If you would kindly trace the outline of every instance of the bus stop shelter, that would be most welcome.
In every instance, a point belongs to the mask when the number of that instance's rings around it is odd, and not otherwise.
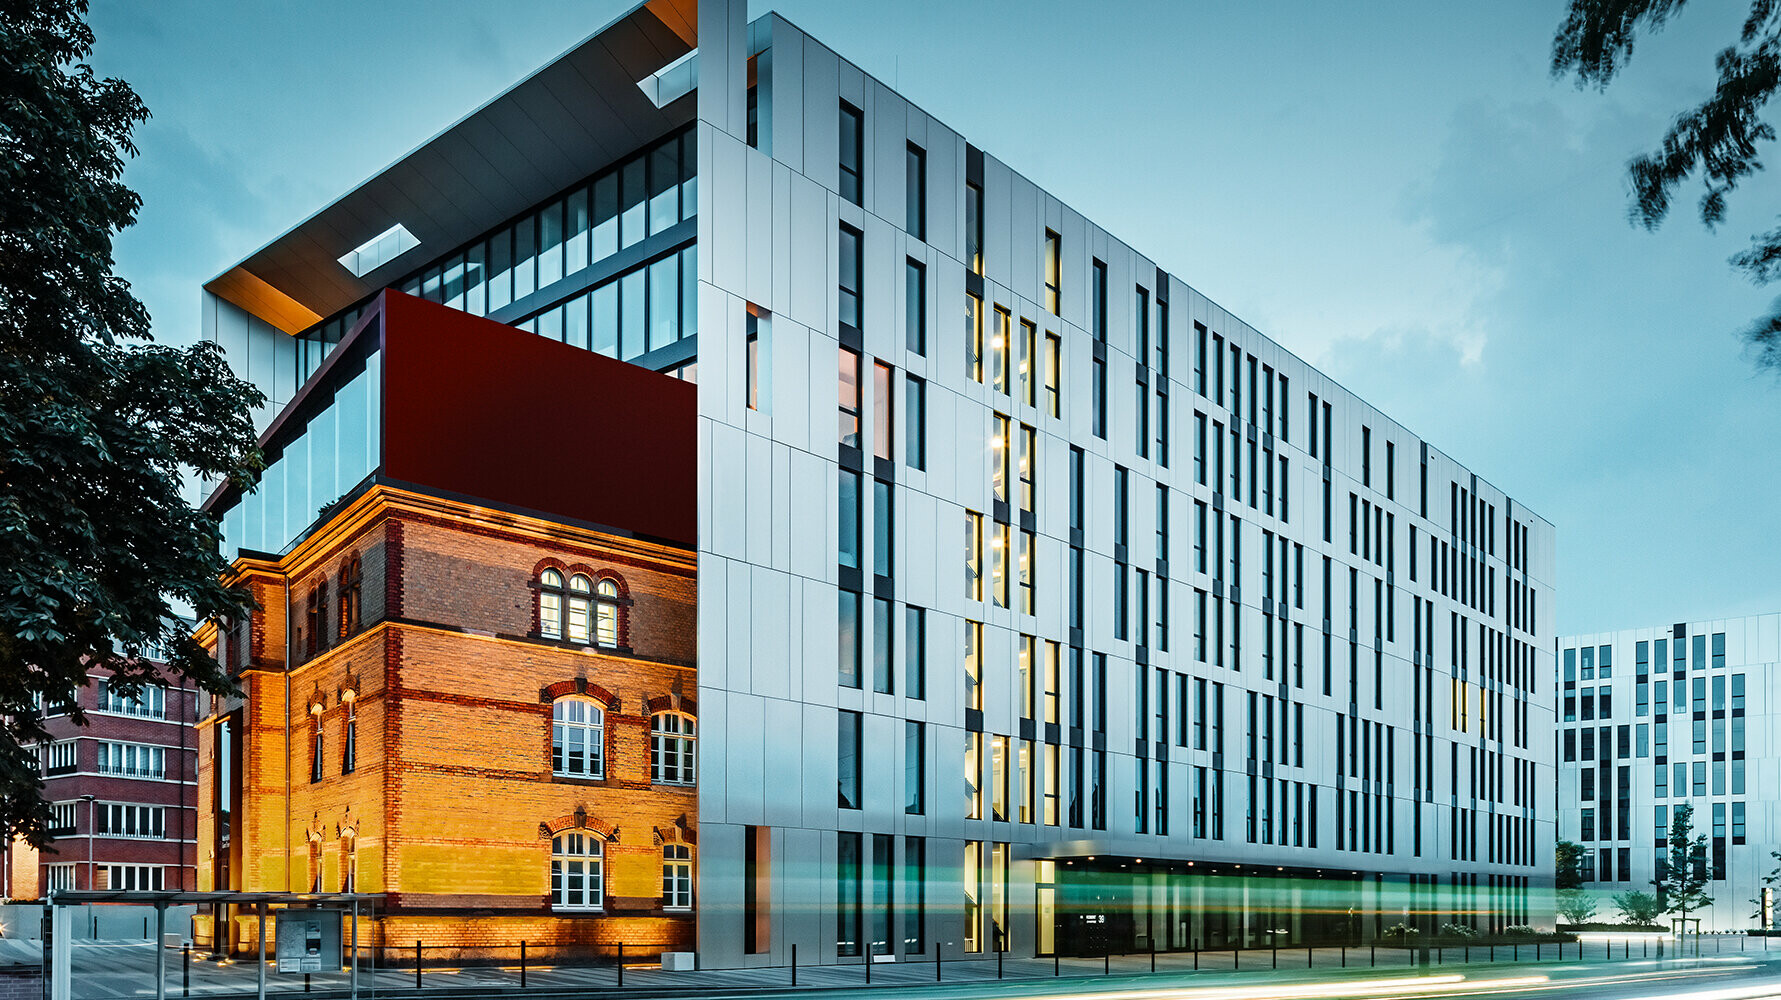
[[[358,997],[358,922],[361,912],[373,915],[382,894],[343,893],[136,891],[87,890],[83,891],[52,891],[44,901],[44,966],[49,1000],[72,1000],[72,932],[69,906],[99,904],[131,904],[155,908],[155,946],[156,1000],[166,1000],[167,952],[165,945],[166,911],[169,906],[196,905],[203,907],[230,906],[257,915],[258,961],[256,979],[258,998],[266,995],[267,938],[265,932],[267,917],[275,910],[337,908],[350,918],[350,996]]]

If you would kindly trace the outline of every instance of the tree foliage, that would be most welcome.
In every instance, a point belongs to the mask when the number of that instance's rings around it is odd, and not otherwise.
[[[1556,846],[1554,855],[1555,867],[1555,887],[1561,890],[1581,888],[1588,877],[1589,854],[1580,844],[1566,840],[1560,840]]]
[[[1649,925],[1664,911],[1657,897],[1651,893],[1638,890],[1630,890],[1612,896],[1614,905],[1626,922],[1638,925]]]
[[[1711,906],[1713,902],[1710,892],[1710,873],[1708,869],[1708,839],[1705,835],[1695,836],[1692,805],[1679,805],[1673,811],[1667,842],[1667,860],[1658,866],[1657,877],[1652,880],[1662,912],[1674,914],[1684,921],[1684,930],[1690,913]]]
[[[1781,850],[1772,850],[1770,854],[1774,867],[1761,878],[1763,886],[1773,897],[1781,888]],[[1750,900],[1754,908],[1750,919],[1758,921],[1759,929],[1770,930],[1769,922],[1765,922],[1764,901],[1760,891],[1758,896]],[[1775,902],[1781,902],[1781,900],[1771,901],[1771,912],[1767,915],[1771,923],[1773,918],[1772,908]]]
[[[1701,188],[1697,212],[1710,229],[1724,221],[1729,195],[1742,181],[1764,167],[1760,147],[1776,139],[1776,129],[1764,118],[1767,105],[1781,87],[1781,4],[1774,0],[1749,0],[1748,12],[1736,41],[1719,52],[1715,59],[1717,79],[1713,93],[1675,117],[1655,150],[1633,158],[1627,169],[1634,199],[1631,218],[1648,229],[1655,229],[1669,213],[1673,198],[1689,179],[1698,177]],[[1553,42],[1551,70],[1556,77],[1573,77],[1579,87],[1605,88],[1630,59],[1639,36],[1658,33],[1688,0],[1573,0]],[[1730,258],[1732,264],[1761,286],[1781,279],[1781,226],[1753,236],[1749,247]],[[1781,302],[1779,298],[1767,316],[1759,318],[1744,333],[1760,366],[1781,371]]]
[[[216,524],[186,501],[181,479],[187,472],[245,482],[261,464],[250,413],[264,397],[232,374],[214,344],[178,349],[151,343],[148,314],[113,267],[112,238],[134,222],[141,200],[121,180],[125,158],[135,154],[132,131],[149,113],[127,82],[97,78],[85,61],[94,46],[85,0],[0,1],[0,834],[43,844],[48,817],[34,744],[45,737],[40,706],[69,703],[93,666],[110,669],[113,689],[131,695],[159,672],[139,654],[158,649],[167,657],[167,674],[216,693],[231,689],[231,681],[173,613],[184,608],[202,619],[239,614],[247,600],[225,586]]]

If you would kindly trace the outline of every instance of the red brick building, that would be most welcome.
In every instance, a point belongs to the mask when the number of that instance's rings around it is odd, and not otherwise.
[[[65,708],[51,708],[44,723],[52,738],[39,749],[45,797],[51,804],[53,842],[42,851],[20,842],[0,846],[0,898],[33,901],[52,889],[191,889],[194,884],[196,825],[196,746],[193,728],[195,693],[189,686],[154,685],[127,699],[110,689],[109,671],[95,667],[77,697],[87,722],[81,727]]]
[[[468,953],[529,943],[535,949],[624,943],[639,951],[691,949],[697,855],[695,609],[692,539],[692,388],[683,382],[388,292],[265,434],[269,466],[261,491],[278,488],[280,462],[303,457],[305,483],[285,478],[287,509],[293,491],[338,474],[320,437],[348,458],[370,426],[371,470],[320,511],[278,555],[242,551],[234,575],[261,608],[247,620],[200,633],[241,681],[243,696],[205,704],[199,728],[198,889],[383,893],[370,941],[403,950],[416,941]],[[221,491],[208,504],[242,531],[272,514],[263,495]],[[595,439],[537,434],[536,400],[552,400],[551,427],[612,430]],[[246,915],[232,923],[231,946],[251,945],[255,922]],[[613,414],[648,414],[626,432]],[[348,412],[355,397],[372,402],[364,413]],[[200,917],[201,944],[215,924]]]

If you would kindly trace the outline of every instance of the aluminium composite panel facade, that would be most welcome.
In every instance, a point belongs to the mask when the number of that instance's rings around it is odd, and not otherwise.
[[[1537,887],[1550,875],[1551,811],[1533,790],[1551,787],[1549,647],[1555,533],[1549,523],[1429,447],[1427,517],[1421,516],[1422,441],[991,157],[983,156],[982,303],[1063,338],[1061,417],[967,374],[966,351],[966,185],[977,155],[964,139],[787,22],[770,15],[745,28],[737,4],[701,5],[700,156],[700,673],[706,764],[701,777],[701,950],[711,964],[785,961],[793,941],[824,959],[846,956],[881,929],[892,952],[911,951],[908,837],[921,838],[926,859],[925,943],[1036,950],[1035,888],[1051,860],[1119,856],[1424,877],[1450,888],[1456,875],[1524,877]],[[1107,829],[972,818],[961,761],[972,726],[1020,740],[1017,645],[1023,635],[1108,657],[1106,732],[1055,737],[1108,748]],[[926,381],[925,469],[909,462],[909,427],[897,416],[891,462],[862,459],[864,480],[886,479],[895,511],[889,579],[854,582],[840,565],[837,352],[856,337],[840,325],[840,227],[861,234],[860,370],[891,365],[892,413],[903,414],[908,377]],[[997,414],[1037,430],[1036,615],[968,596],[963,540],[968,512],[993,525],[991,439]],[[1243,705],[1247,691],[1305,705],[1306,767],[1281,766],[1273,776],[1319,789],[1317,848],[1252,845],[1244,827]],[[1173,815],[1169,836],[1135,833],[1137,717],[1133,666],[1146,657],[1149,670],[1226,684],[1226,756],[1154,739],[1150,756],[1166,760]],[[1394,803],[1394,852],[1338,850],[1331,760],[1347,698],[1347,647],[1364,646],[1357,717],[1393,728],[1393,786],[1364,786]],[[1290,521],[1194,480],[1196,413],[1262,439],[1285,464]],[[838,680],[838,605],[849,587],[892,600],[891,663],[906,670],[907,607],[925,609],[926,697],[875,681],[873,614],[861,613],[861,686]],[[1272,425],[1260,428],[1195,389],[1196,324],[1288,381]],[[1145,569],[1168,593],[1170,648],[1120,637],[1113,618],[1120,557],[1113,506],[1117,467],[1128,471],[1125,573]],[[1462,667],[1476,688],[1483,642],[1517,659],[1529,689],[1487,681],[1521,724],[1520,747],[1452,729]],[[1486,861],[1486,833],[1466,860],[1453,859],[1450,819],[1482,798],[1479,766],[1502,761],[1500,802],[1483,809],[1526,819],[1524,865]],[[1008,844],[1007,938],[962,926],[968,908],[960,861],[971,844]],[[1198,594],[1220,592],[1239,612],[1242,669],[1217,668],[1195,655]],[[1304,548],[1304,604],[1278,613],[1263,588],[1262,532]],[[1244,534],[1237,580],[1194,568],[1196,503]],[[1106,438],[1092,428],[1091,262],[1108,269]],[[742,954],[745,852],[768,847],[771,886],[755,892],[773,927],[758,956]],[[1393,566],[1349,553],[1349,492],[1391,515]],[[1276,680],[1264,677],[1262,623],[1270,611],[1305,629],[1305,687],[1285,684],[1286,651],[1277,648]],[[1223,839],[1192,836],[1189,775],[1220,766],[1226,771]],[[1430,545],[1479,567],[1475,608],[1433,592],[1428,578]],[[863,733],[859,809],[837,807],[840,717],[858,712]],[[860,204],[840,195],[841,102],[862,112]],[[744,349],[751,310],[770,325],[768,398],[751,410]],[[925,814],[909,815],[902,747],[907,719],[926,723]],[[926,352],[910,351],[902,280],[908,259],[926,268]],[[1168,437],[1171,463],[1138,454],[1138,403],[1151,408],[1166,383]],[[1152,342],[1172,333],[1168,375],[1151,352],[1135,357],[1137,287],[1170,308],[1149,318]],[[905,168],[910,143],[926,156],[926,240],[910,235]],[[1423,788],[1423,848],[1412,850],[1412,744],[1420,728],[1436,774]],[[969,622],[983,625],[982,715],[968,710],[962,658]],[[1386,683],[1375,701],[1372,665],[1375,580],[1396,605],[1394,637],[1378,643]],[[1469,547],[1453,529],[1450,501],[1466,495],[1495,514]],[[1042,303],[1045,232],[1061,236],[1061,306],[1055,316]],[[1084,552],[1087,616],[1073,636],[1066,575],[1072,546]],[[1334,405],[1326,462],[1307,453],[1311,396]],[[762,82],[755,146],[748,144],[742,41]],[[1419,720],[1411,704],[1413,657],[1431,666],[1433,717]],[[874,566],[876,509],[862,488],[859,566]],[[1082,530],[1071,525],[1071,448],[1085,456]],[[869,378],[862,376],[862,446],[881,433]],[[866,914],[891,909],[894,925],[849,928],[854,893]],[[1407,623],[1420,606],[1435,648],[1420,658]],[[877,836],[890,836],[892,878],[869,872]],[[1508,534],[1496,522],[1526,527],[1524,557],[1507,566]],[[1333,632],[1334,688],[1322,694],[1322,635]],[[1182,933],[1157,934],[1159,946],[1209,939],[1198,919]],[[1325,625],[1322,559],[1333,562],[1332,622]],[[1154,485],[1168,487],[1170,524],[1155,525]],[[1348,631],[1350,568],[1360,585],[1357,632]],[[1396,457],[1394,500],[1382,486],[1386,440]],[[1361,486],[1363,432],[1373,443],[1371,488]],[[1415,583],[1407,575],[1412,530],[1424,569]],[[1334,523],[1324,541],[1323,484],[1329,482]],[[1162,611],[1161,594],[1131,605]],[[1158,543],[1170,544],[1166,584]],[[988,911],[998,891],[980,887]]]

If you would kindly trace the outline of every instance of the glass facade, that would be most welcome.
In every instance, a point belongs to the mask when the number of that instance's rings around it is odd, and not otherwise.
[[[633,154],[545,204],[532,209],[484,237],[437,258],[391,286],[406,293],[629,362],[696,333],[696,253],[690,228],[680,226],[697,215],[696,136],[689,127]],[[298,335],[292,391],[310,376],[363,313],[362,302]]]

